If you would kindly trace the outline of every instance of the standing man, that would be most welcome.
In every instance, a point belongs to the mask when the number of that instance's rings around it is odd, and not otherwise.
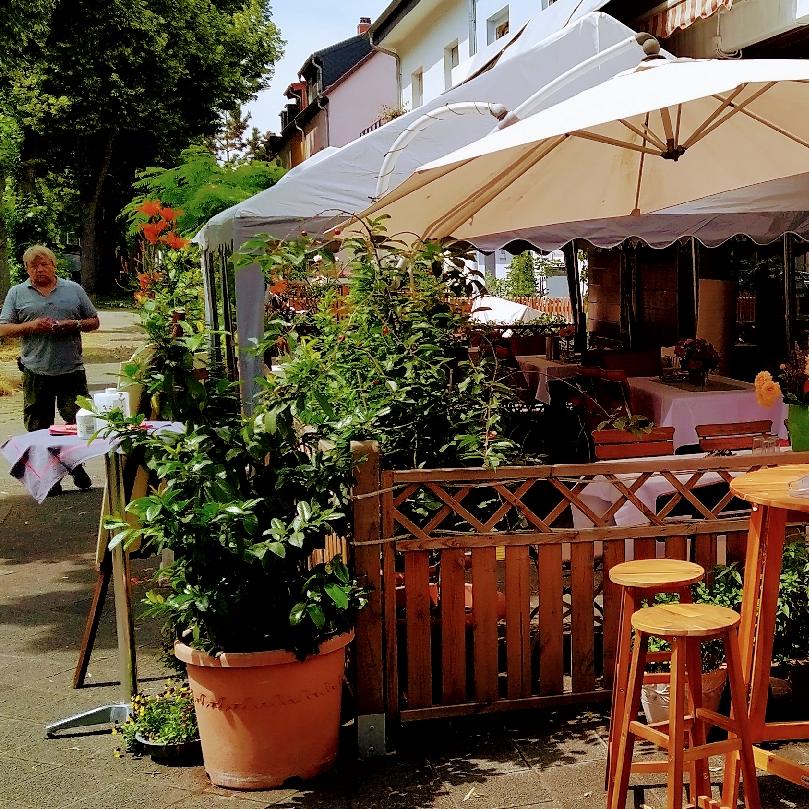
[[[49,428],[54,422],[56,406],[66,423],[74,424],[78,407],[75,397],[88,395],[87,381],[83,363],[81,333],[97,330],[100,324],[97,313],[85,292],[77,283],[56,277],[56,257],[50,249],[41,245],[34,245],[24,252],[23,260],[29,280],[10,288],[0,312],[0,337],[22,337],[22,349],[19,364],[23,374],[24,405],[23,416],[26,429],[32,431]],[[81,489],[91,488],[92,482],[83,467],[78,465],[71,473],[75,483]],[[61,486],[57,483],[50,494],[61,494]]]

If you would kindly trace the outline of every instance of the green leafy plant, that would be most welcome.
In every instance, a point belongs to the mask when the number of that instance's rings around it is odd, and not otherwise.
[[[182,151],[178,164],[172,168],[151,167],[139,172],[133,186],[137,193],[133,200],[123,209],[122,214],[129,224],[130,234],[137,235],[140,209],[144,202],[157,198],[182,211],[177,225],[182,234],[191,235],[201,228],[211,217],[275,184],[286,172],[280,165],[257,160],[233,163],[220,163],[210,149],[200,146],[192,146]]]
[[[597,430],[615,429],[631,433],[632,435],[639,436],[651,433],[655,426],[654,422],[646,416],[630,414],[623,410],[619,410],[607,416],[609,417],[597,425]]]
[[[134,294],[147,340],[130,361],[123,365],[122,374],[131,382],[143,386],[150,400],[151,415],[171,420],[197,420],[206,407],[205,363],[210,334],[205,330],[201,271],[198,258],[173,228],[182,212],[162,205],[157,199],[140,205],[139,219],[141,254],[140,271],[137,275],[138,287]]]
[[[367,598],[340,558],[312,566],[312,552],[324,549],[327,536],[345,530],[352,462],[346,447],[321,449],[317,432],[298,432],[289,402],[277,401],[259,408],[249,420],[242,419],[231,407],[230,392],[221,381],[208,397],[207,420],[187,424],[184,433],[145,434],[134,420],[113,413],[109,423],[124,436],[126,447],[142,449],[147,466],[162,483],[146,497],[136,499],[126,507],[136,524],[132,525],[120,514],[106,523],[115,532],[110,544],[123,543],[128,546],[140,538],[147,552],[173,551],[174,563],[161,570],[155,586],[146,596],[146,614],[164,619],[170,636],[208,653],[291,649],[301,656],[315,651],[324,639],[348,631]]]
[[[131,752],[139,750],[140,744],[138,736],[149,742],[167,745],[195,741],[199,736],[193,697],[189,684],[176,681],[169,681],[164,690],[154,695],[150,695],[140,692],[132,698],[130,715],[115,730],[123,736],[126,749]]]
[[[806,543],[805,536],[789,537],[785,545],[780,579],[773,653],[773,662],[777,664],[809,657],[809,548]],[[696,584],[694,588],[695,600],[716,604],[740,611],[743,591],[743,572],[738,563],[727,566],[718,566],[709,582]]]
[[[283,320],[269,322],[261,350],[274,351],[282,340],[285,348],[279,372],[263,382],[266,402],[288,402],[299,422],[313,427],[340,446],[350,438],[378,440],[387,466],[497,465],[519,456],[516,445],[506,438],[507,406],[514,396],[499,380],[502,373],[493,359],[472,366],[467,357],[466,315],[449,305],[450,297],[481,289],[481,283],[466,270],[467,248],[451,242],[415,242],[411,247],[385,235],[381,222],[370,222],[365,235],[353,236],[322,246],[305,236],[291,242],[255,240],[237,258],[237,266],[255,262],[262,266],[271,290],[293,274],[344,275],[350,292],[339,304],[340,316],[336,316],[334,293],[324,296],[305,336]],[[339,265],[334,257],[338,246],[345,260]]]

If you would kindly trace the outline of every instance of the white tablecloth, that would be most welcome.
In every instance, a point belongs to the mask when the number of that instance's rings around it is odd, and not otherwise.
[[[587,507],[597,516],[603,516],[622,495],[606,477],[595,477],[588,483],[579,496]],[[658,498],[675,492],[674,486],[661,475],[654,475],[634,492],[637,499],[654,512]],[[624,527],[648,525],[649,521],[637,507],[630,502],[625,502],[614,514],[614,525]],[[576,529],[591,528],[594,524],[583,512],[572,506],[573,523]],[[722,482],[722,477],[716,472],[706,472],[694,487],[697,488]],[[617,478],[629,489],[641,473],[628,473]],[[676,478],[684,484],[693,476],[691,470],[676,474]],[[671,460],[673,456],[656,456],[642,459],[645,461]],[[708,453],[695,453],[681,458],[703,459]],[[626,459],[626,463],[637,463],[639,459]],[[618,464],[622,462],[614,460],[600,463]],[[747,451],[734,453],[738,455],[751,454]]]
[[[93,458],[103,456],[118,444],[118,440],[98,437],[90,441],[76,436],[51,435],[48,429],[44,429],[11,437],[0,446],[0,453],[11,466],[10,474],[21,482],[38,503],[44,502],[51,488],[77,466]],[[151,421],[151,430],[158,432],[165,430],[181,432],[184,426],[179,422]]]
[[[633,413],[650,417],[656,425],[674,427],[674,447],[699,443],[695,429],[697,425],[706,424],[740,422],[768,419],[772,421],[772,431],[783,438],[788,437],[784,422],[787,415],[787,407],[782,401],[770,408],[765,408],[757,403],[753,386],[749,383],[718,376],[712,378],[719,382],[733,385],[738,389],[723,391],[687,391],[664,383],[653,377],[629,377],[629,383]]]
[[[544,355],[522,355],[515,358],[518,364],[523,371],[529,384],[533,384],[532,372],[538,380],[536,399],[546,404],[550,404],[550,396],[548,388],[548,379],[560,379],[573,377],[578,373],[580,366],[576,363],[564,363],[547,359]]]

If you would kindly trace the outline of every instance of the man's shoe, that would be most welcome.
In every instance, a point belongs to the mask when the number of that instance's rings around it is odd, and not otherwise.
[[[79,465],[73,469],[71,473],[74,482],[77,487],[82,490],[89,490],[92,486],[92,481],[83,466]]]
[[[48,497],[54,497],[59,496],[63,494],[63,490],[61,485],[62,484],[58,482],[49,490]]]

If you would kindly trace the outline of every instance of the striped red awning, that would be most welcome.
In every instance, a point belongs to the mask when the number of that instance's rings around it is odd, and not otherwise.
[[[678,29],[685,29],[699,19],[707,18],[719,11],[731,8],[733,0],[670,0],[642,22],[641,29],[658,38],[667,38]]]

